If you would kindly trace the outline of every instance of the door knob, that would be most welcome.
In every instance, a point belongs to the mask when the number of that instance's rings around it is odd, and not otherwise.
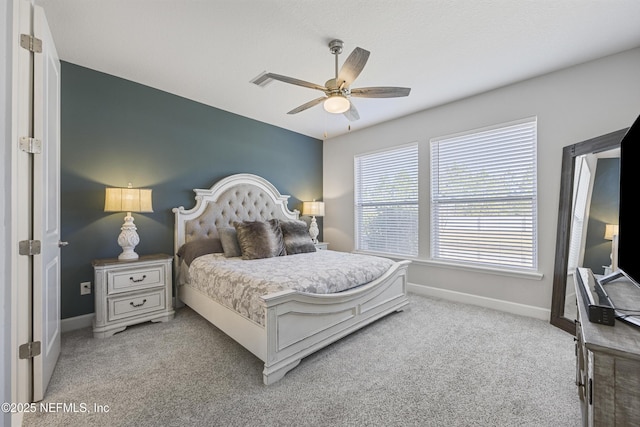
[[[58,244],[59,247],[64,247],[68,245],[70,243],[66,241],[59,241]]]

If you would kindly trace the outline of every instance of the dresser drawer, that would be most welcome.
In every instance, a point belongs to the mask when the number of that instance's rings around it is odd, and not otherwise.
[[[165,309],[165,300],[164,296],[165,292],[165,288],[159,288],[152,291],[132,295],[130,294],[108,298],[108,304],[107,315],[108,321],[117,320],[144,314],[155,311]]]
[[[164,272],[164,267],[160,265],[156,266],[151,266],[143,268],[139,267],[133,267],[129,269],[121,269],[107,272],[107,291],[108,295],[150,288],[164,285],[165,281]]]

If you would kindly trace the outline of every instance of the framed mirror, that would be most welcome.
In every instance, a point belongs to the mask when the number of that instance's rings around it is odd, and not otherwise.
[[[589,218],[589,208],[594,183],[595,165],[598,157],[619,157],[620,141],[628,129],[621,130],[565,147],[563,149],[556,246],[550,323],[555,326],[575,335],[576,297],[573,277],[576,267],[583,267],[587,222]]]

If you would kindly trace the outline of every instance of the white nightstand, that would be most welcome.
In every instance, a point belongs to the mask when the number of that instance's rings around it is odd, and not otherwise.
[[[172,300],[172,271],[171,264],[174,257],[164,254],[142,256],[136,260],[101,259],[93,261],[95,277],[95,314],[93,332],[95,338],[105,338],[123,330],[128,326],[148,321],[158,322],[171,320],[174,315]]]
[[[329,243],[327,242],[319,242],[314,244],[316,248],[316,250],[327,250],[328,248]]]

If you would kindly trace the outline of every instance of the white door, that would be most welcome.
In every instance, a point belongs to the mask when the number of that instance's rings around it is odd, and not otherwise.
[[[41,343],[41,354],[33,358],[33,401],[42,400],[54,369],[60,352],[60,215],[60,63],[42,7],[34,7],[34,36],[42,41],[42,53],[34,53],[34,137],[41,141],[41,153],[33,156],[34,177],[33,196],[34,218],[34,240],[41,240],[41,253],[34,256],[33,312],[33,341]]]

